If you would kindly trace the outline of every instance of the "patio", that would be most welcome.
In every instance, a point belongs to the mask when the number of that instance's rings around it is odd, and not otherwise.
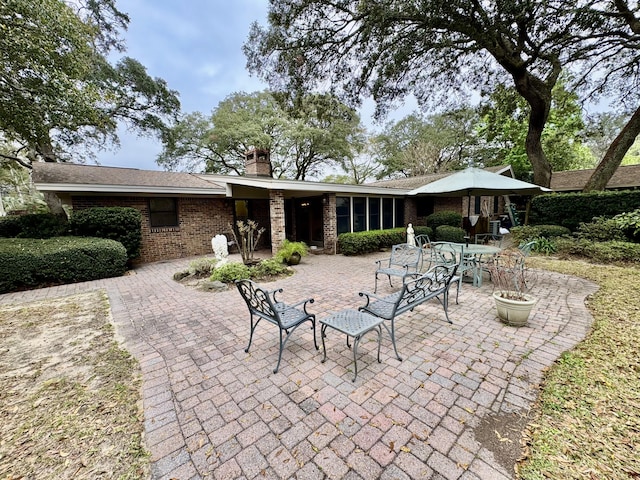
[[[206,293],[187,288],[171,280],[172,273],[185,267],[187,260],[146,264],[128,276],[0,296],[0,304],[55,297],[98,288],[108,291],[115,325],[128,350],[140,360],[144,380],[143,395],[147,446],[152,454],[153,479],[228,478],[386,478],[509,479],[513,470],[474,435],[474,430],[492,414],[526,413],[536,397],[543,370],[585,336],[592,321],[583,300],[596,289],[589,281],[541,271],[533,291],[539,299],[526,328],[506,327],[496,319],[489,281],[479,289],[465,283],[460,294],[460,305],[451,302],[448,313],[454,325],[446,323],[440,304],[434,300],[397,319],[397,347],[404,361],[396,361],[388,334],[384,332],[380,364],[376,362],[377,342],[365,338],[360,347],[358,380],[352,384],[352,358],[342,335],[327,336],[328,359],[321,364],[322,351],[314,351],[310,328],[298,328],[286,346],[278,374],[271,373],[277,360],[277,329],[271,325],[259,325],[249,354],[244,353],[249,331],[248,311],[238,292]],[[358,257],[312,255],[305,257],[293,276],[271,284],[267,288],[283,287],[285,302],[314,296],[310,310],[320,318],[344,308],[361,306],[360,290],[373,291],[375,261],[389,254],[377,254]],[[379,282],[379,294],[392,292],[387,282]]]

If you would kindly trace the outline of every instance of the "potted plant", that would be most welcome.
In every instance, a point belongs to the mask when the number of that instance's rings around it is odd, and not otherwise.
[[[506,250],[497,254],[488,262],[487,267],[495,288],[493,294],[499,318],[506,324],[514,326],[522,326],[526,325],[529,315],[537,300],[531,294],[527,293],[532,282],[532,278],[525,265],[525,256],[518,250]]]
[[[297,265],[303,256],[307,255],[308,251],[308,246],[303,242],[292,242],[285,239],[283,243],[277,252],[274,258],[289,265]]]

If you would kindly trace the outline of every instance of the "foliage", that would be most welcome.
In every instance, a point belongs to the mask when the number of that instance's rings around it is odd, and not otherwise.
[[[3,160],[3,154],[11,155],[11,147],[2,143],[0,133],[0,216],[5,212],[23,211],[29,213],[47,213],[47,207],[42,193],[37,190],[31,181],[28,169],[9,160]]]
[[[558,254],[561,258],[576,256],[588,259],[594,263],[608,263],[625,265],[635,263],[637,264],[640,257],[640,244],[616,240],[599,242],[595,242],[585,239],[565,238],[555,240]]]
[[[145,133],[161,131],[179,108],[176,92],[169,90],[163,80],[151,78],[140,63],[125,56],[112,65],[109,60],[116,50],[123,50],[118,33],[128,25],[128,18],[116,9],[112,0],[82,1],[77,5],[57,0],[9,0],[0,3],[0,69],[3,73],[0,85],[0,131],[5,139],[16,147],[12,154],[5,157],[24,164],[17,152],[27,150],[29,159],[39,158],[48,161],[82,157],[79,147],[83,145],[89,147],[118,143],[117,128],[120,120],[130,128]]]
[[[289,177],[301,180],[318,173],[323,166],[345,164],[351,160],[355,151],[362,144],[360,119],[356,112],[338,101],[334,96],[327,94],[314,94],[294,96],[263,91],[251,93],[237,92],[230,95],[217,106],[208,118],[199,112],[188,114],[170,131],[166,132],[163,139],[164,149],[156,162],[172,170],[198,171],[243,174],[246,152],[255,148],[269,151],[272,171],[276,178]]]
[[[396,244],[404,243],[406,240],[406,232],[404,228],[399,228],[380,230],[374,230],[359,232],[342,233],[338,237],[338,249],[344,256],[357,255],[379,251],[382,248],[388,248]]]
[[[462,223],[462,215],[457,212],[451,211],[444,211],[440,212],[436,212],[428,216],[426,219],[427,226],[435,230],[442,225],[447,225],[455,227],[461,227]]]
[[[591,222],[594,217],[603,216],[614,216],[618,214],[633,211],[640,205],[640,190],[630,190],[626,191],[611,191],[584,193],[545,194],[534,197],[531,203],[530,220],[531,224],[559,224],[575,231],[579,224]]]
[[[571,234],[571,231],[566,227],[558,225],[523,225],[510,228],[511,237],[516,244],[524,243],[532,240],[536,240],[540,238],[551,239]]]
[[[448,225],[441,225],[435,228],[435,240],[438,241],[461,243],[465,242],[466,231],[460,227],[456,227]]]
[[[70,220],[70,229],[74,236],[88,236],[112,239],[122,243],[126,249],[128,258],[132,259],[137,258],[140,254],[142,239],[141,224],[142,220],[140,212],[136,209],[131,207],[94,207],[72,212]]]
[[[69,283],[118,276],[125,272],[127,259],[125,248],[118,242],[111,240],[94,238],[57,237],[48,239],[0,239],[0,293],[21,289],[45,286],[50,284]]]
[[[190,275],[199,277],[204,276],[209,276],[215,267],[218,262],[215,258],[197,258],[197,259],[190,261],[187,273]]]
[[[253,261],[255,248],[258,243],[261,236],[264,232],[266,228],[258,228],[258,223],[250,219],[245,222],[240,220],[236,222],[236,230],[230,225],[227,226],[231,232],[235,242],[238,246],[244,263],[246,264]],[[238,237],[240,237],[240,241],[238,241]]]
[[[544,236],[542,237],[533,238],[532,241],[536,241],[532,248],[532,251],[546,255],[551,255],[557,251],[557,247],[555,241],[552,239]]]
[[[231,283],[238,279],[244,279],[252,277],[250,267],[240,262],[229,262],[214,269],[210,277],[210,281],[219,281],[225,283]]]
[[[615,240],[621,241],[625,240],[624,232],[613,218],[603,217],[595,217],[592,222],[584,223],[580,223],[575,233],[576,238],[596,242],[601,242]]]
[[[501,84],[496,87],[479,107],[483,119],[478,126],[478,131],[484,142],[482,161],[485,166],[511,164],[517,178],[530,180],[531,164],[527,156],[525,145],[528,129],[527,123],[528,107],[526,101],[521,97],[513,86],[509,87]],[[553,171],[573,170],[593,167],[597,160],[588,148],[582,144],[584,124],[582,117],[582,110],[577,94],[568,91],[566,79],[561,78],[552,90],[552,100],[548,119],[542,134],[542,144]]]
[[[261,260],[257,265],[251,267],[250,276],[253,279],[259,280],[268,278],[274,276],[291,274],[293,271],[276,258]],[[243,278],[238,278],[239,280]]]
[[[425,117],[416,112],[396,122],[391,122],[386,125],[383,132],[373,138],[375,156],[384,169],[379,174],[379,178],[398,175],[415,176],[444,171],[453,170],[463,167],[473,154],[472,149],[477,142],[474,136],[474,131],[477,115],[472,108],[461,108],[446,111],[442,113]]]
[[[38,214],[32,214],[16,216],[9,216],[0,218],[0,237],[35,238],[50,238],[67,234],[69,228],[66,219],[47,213],[42,213]]]
[[[281,246],[273,258],[281,263],[288,263],[292,255],[296,253],[302,257],[308,254],[308,246],[303,242],[293,242],[285,239]]]
[[[635,413],[640,392],[640,358],[637,353],[637,346],[640,341],[637,314],[640,309],[640,278],[636,267],[622,268],[609,265],[600,265],[596,268],[583,262],[552,260],[536,257],[534,267],[585,278],[597,283],[599,288],[589,299],[587,305],[594,319],[587,338],[569,352],[565,353],[545,374],[536,408],[527,433],[526,458],[517,464],[517,477],[526,480],[535,480],[543,478],[603,478],[620,480],[632,478],[640,459],[636,446],[640,441],[640,418]]]
[[[527,156],[533,167],[535,183],[548,186],[552,169],[544,154],[541,139],[552,102],[552,90],[563,69],[586,59],[604,60],[608,58],[607,39],[633,34],[620,26],[623,15],[615,15],[615,6],[607,2],[600,13],[559,0],[545,2],[527,1],[516,6],[511,2],[435,2],[362,2],[354,0],[339,3],[310,0],[303,2],[271,2],[267,28],[254,23],[244,49],[250,71],[257,73],[274,87],[314,89],[328,84],[351,104],[356,104],[364,98],[371,97],[376,101],[376,116],[381,117],[394,102],[412,94],[421,106],[451,104],[471,90],[483,91],[510,80],[528,104]]]
[[[625,232],[627,237],[637,242],[640,242],[640,208],[636,209],[636,210],[619,214],[613,217],[613,220],[620,229]]]

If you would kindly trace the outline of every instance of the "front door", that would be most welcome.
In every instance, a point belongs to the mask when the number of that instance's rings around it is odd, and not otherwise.
[[[323,212],[322,197],[308,197],[295,200],[295,229],[297,241],[303,241],[309,245],[323,246]]]

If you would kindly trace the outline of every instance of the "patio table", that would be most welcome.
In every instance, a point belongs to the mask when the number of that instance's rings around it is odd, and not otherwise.
[[[353,309],[345,309],[320,320],[321,328],[321,336],[324,355],[323,355],[322,363],[326,362],[326,348],[325,343],[326,329],[329,327],[347,335],[347,346],[349,346],[349,336],[354,338],[353,350],[354,366],[354,377],[352,381],[355,382],[357,375],[357,347],[362,337],[371,330],[377,329],[378,333],[378,363],[380,363],[380,352],[382,331],[381,329],[384,319]]]
[[[459,253],[463,251],[465,256],[474,256],[473,263],[474,261],[473,270],[473,285],[477,287],[482,287],[482,270],[481,259],[483,255],[494,255],[500,252],[502,248],[493,245],[475,244],[471,244],[467,245],[463,244],[451,243],[451,247],[457,252]],[[462,262],[465,259],[461,259]]]

